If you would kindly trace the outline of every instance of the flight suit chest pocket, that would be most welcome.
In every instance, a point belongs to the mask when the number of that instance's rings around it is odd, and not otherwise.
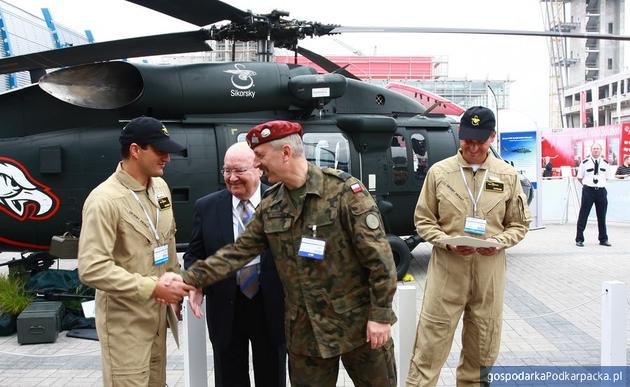
[[[122,210],[121,221],[119,225],[120,231],[123,234],[127,234],[127,236],[134,240],[150,243],[155,240],[155,236],[152,232],[148,223],[145,217],[140,218],[140,215],[128,209],[126,210]]]
[[[456,191],[450,183],[442,183],[437,190],[437,195],[439,212],[441,216],[456,215],[464,214],[467,203],[466,198]]]
[[[159,231],[160,237],[164,240],[162,241],[167,241],[174,237],[176,230],[173,223],[173,215],[172,211],[168,210],[167,211],[163,211],[160,215],[159,227]]]
[[[491,214],[496,214],[499,219],[503,219],[503,215],[505,214],[506,205],[505,204],[507,199],[505,194],[501,193],[484,192],[482,196],[479,205],[483,215],[487,216]]]

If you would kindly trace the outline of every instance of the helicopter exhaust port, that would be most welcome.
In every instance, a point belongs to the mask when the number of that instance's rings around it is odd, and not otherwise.
[[[70,104],[86,108],[101,109],[115,109],[128,105],[136,100],[142,95],[143,87],[142,77],[137,67],[125,62],[108,62],[83,65],[63,69],[44,75],[39,82],[39,86],[45,91],[54,97]]]

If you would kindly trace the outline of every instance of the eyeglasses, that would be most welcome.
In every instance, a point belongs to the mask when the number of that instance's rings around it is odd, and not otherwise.
[[[221,168],[221,172],[224,176],[228,176],[232,174],[236,176],[240,176],[252,168],[236,168],[232,169],[228,168]]]

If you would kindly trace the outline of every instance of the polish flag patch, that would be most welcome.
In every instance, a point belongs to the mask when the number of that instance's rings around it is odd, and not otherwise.
[[[362,191],[362,188],[360,184],[358,183],[356,183],[351,185],[351,188],[354,193],[357,193]]]

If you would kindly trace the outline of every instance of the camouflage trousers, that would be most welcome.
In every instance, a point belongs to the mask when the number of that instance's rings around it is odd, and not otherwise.
[[[339,364],[340,358],[355,387],[395,387],[397,382],[393,340],[391,339],[379,349],[372,350],[369,342],[349,352],[330,358],[321,358],[295,354],[289,352],[289,373],[292,387],[334,387],[338,378]]]

